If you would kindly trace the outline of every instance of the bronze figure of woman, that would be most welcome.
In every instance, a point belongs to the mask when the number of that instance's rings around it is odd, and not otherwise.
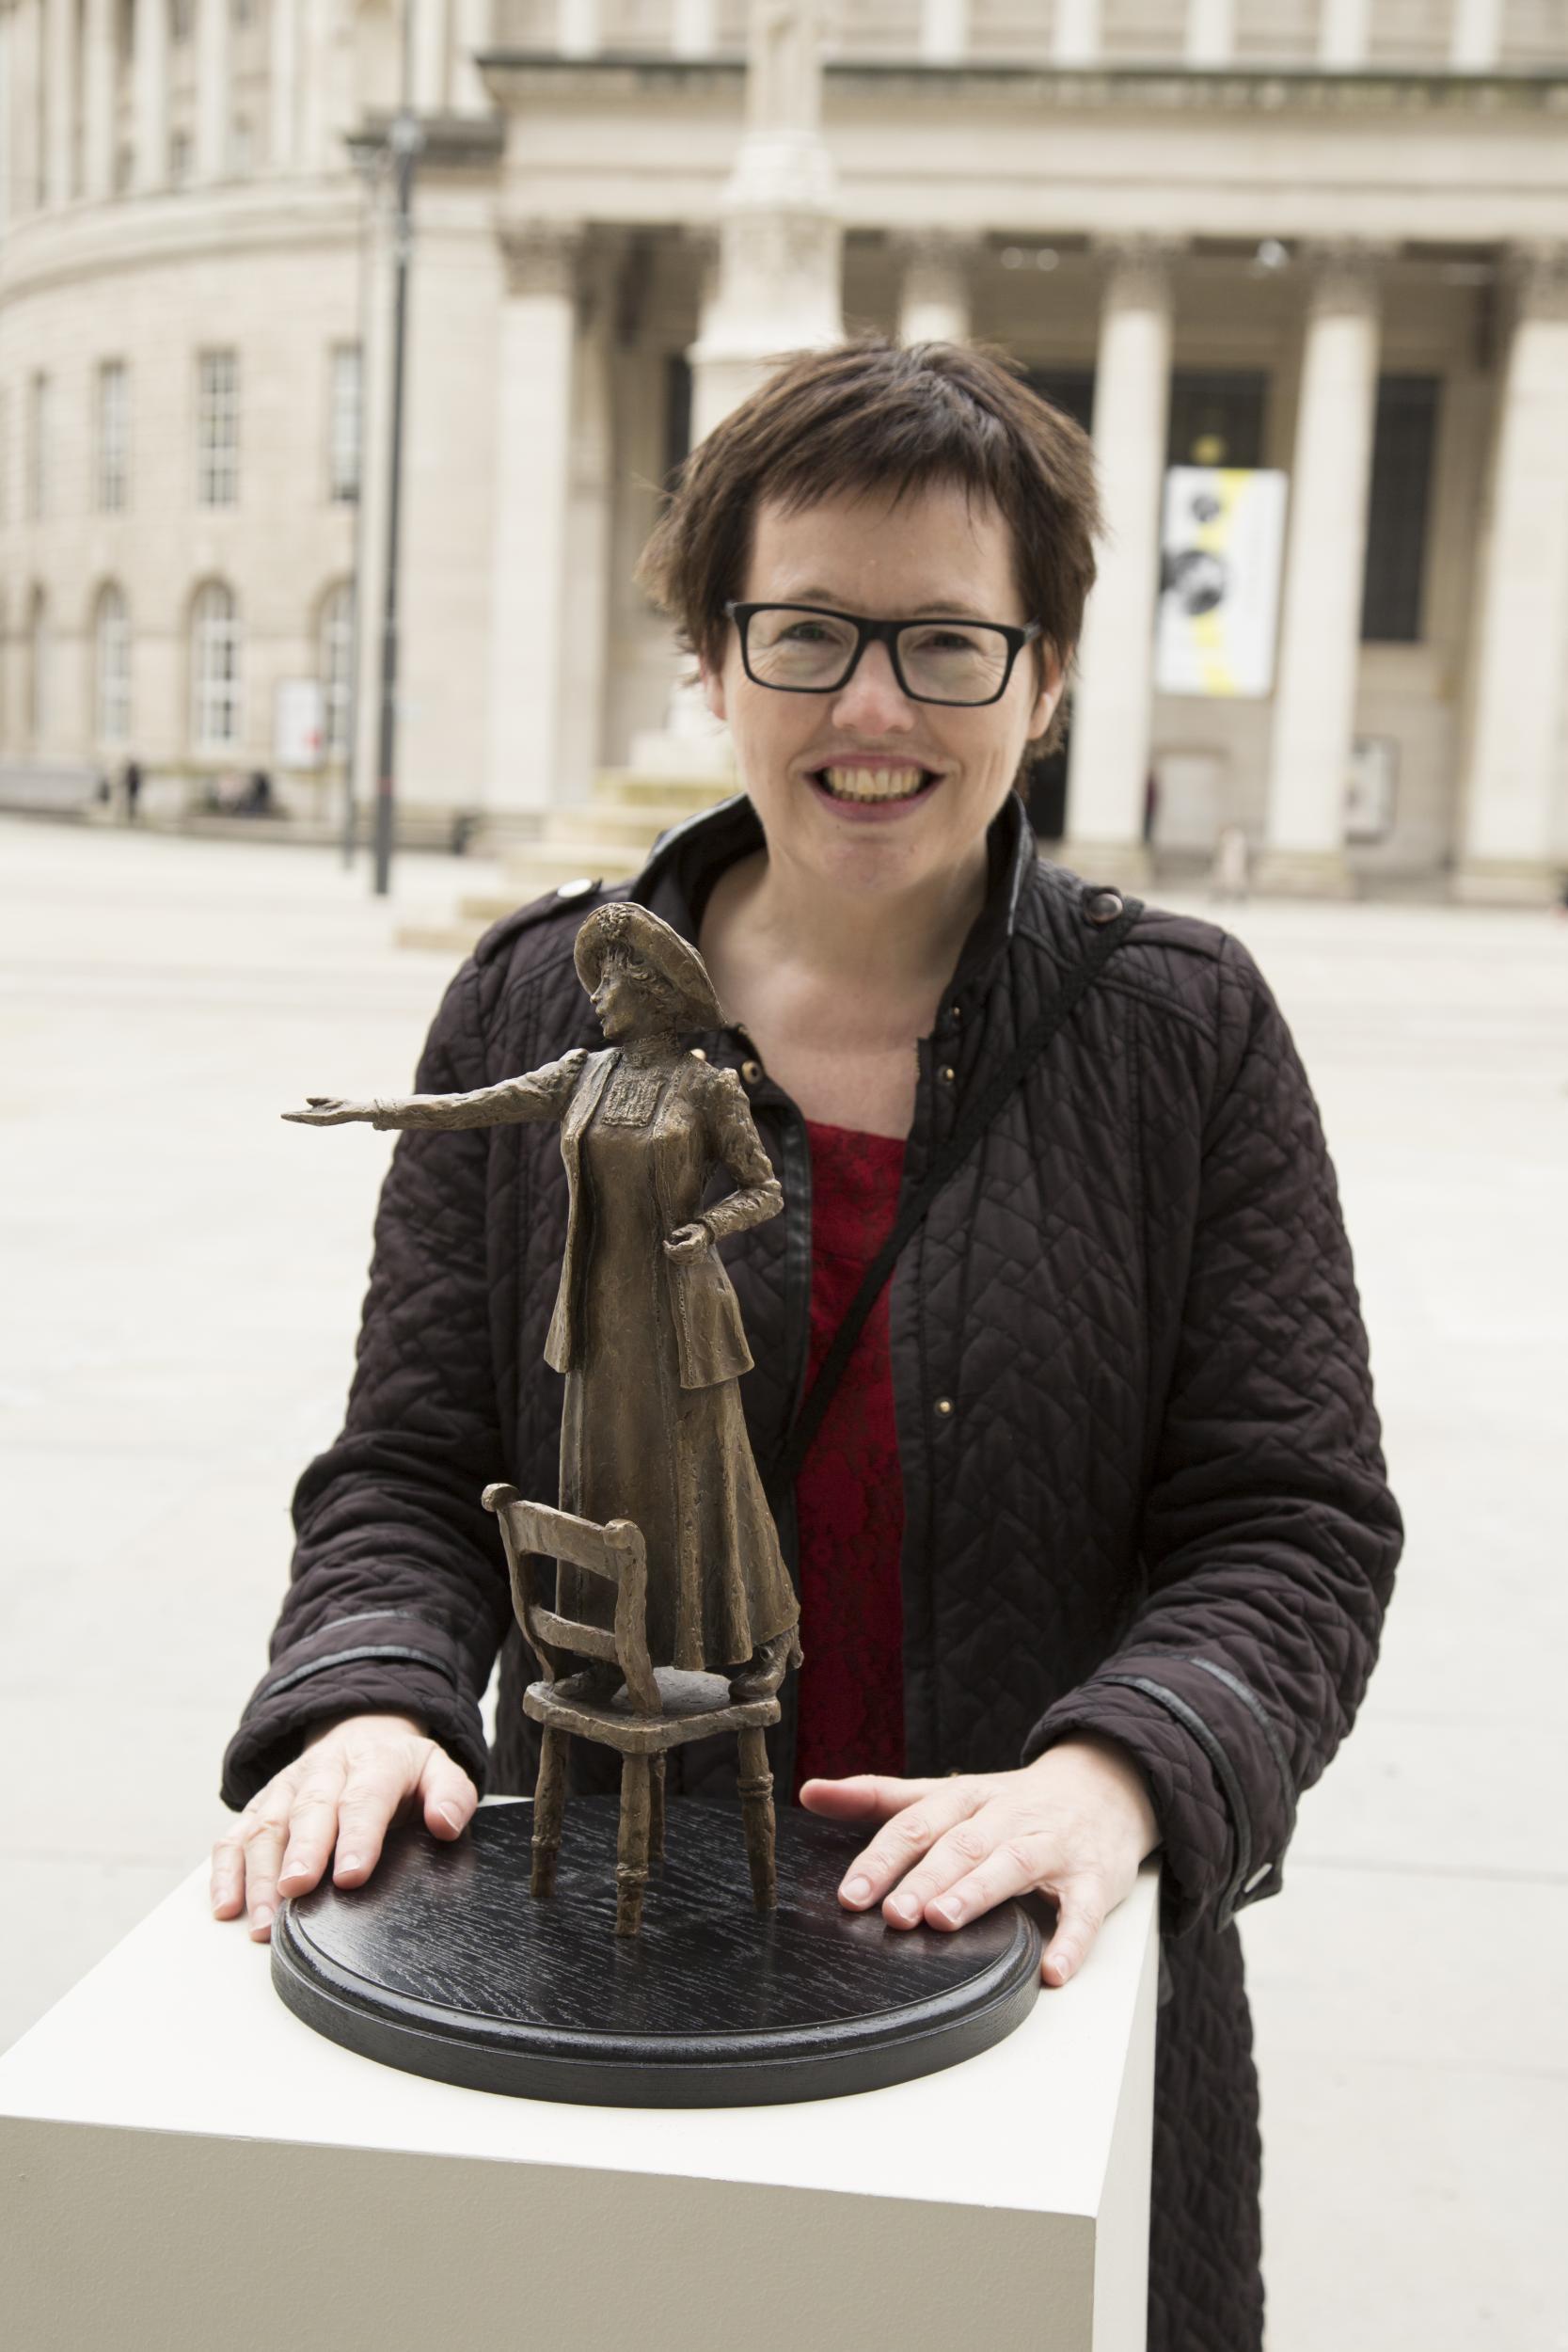
[[[779,1214],[784,1199],[736,1077],[682,1048],[684,1035],[719,1028],[723,1021],[702,957],[670,927],[642,907],[619,901],[595,911],[578,934],[575,962],[607,1040],[604,1051],[576,1050],[536,1071],[473,1092],[354,1104],[318,1098],[288,1118],[318,1126],[363,1120],[384,1129],[456,1129],[557,1119],[571,1202],[565,1255],[545,1358],[565,1379],[561,1446],[560,1507],[594,1521],[629,1518],[641,1530],[648,1558],[647,1640],[654,1663],[728,1674],[736,1697],[770,1692],[799,1656],[797,1603],[751,1448],[737,1382],[752,1364],[736,1296],[715,1243]],[[566,1615],[609,1625],[611,1591],[599,1580],[562,1565],[559,1603]],[[703,1200],[717,1168],[727,1170],[736,1188],[705,1210]]]

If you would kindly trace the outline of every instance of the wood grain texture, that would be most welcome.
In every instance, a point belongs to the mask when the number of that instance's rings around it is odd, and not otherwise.
[[[757,1911],[739,1806],[683,1799],[669,1805],[666,1859],[650,1883],[641,1933],[616,1935],[619,1804],[601,1797],[574,1802],[553,1901],[530,1899],[532,1807],[526,1803],[483,1808],[456,1845],[438,1844],[417,1823],[393,1831],[376,1876],[357,1890],[324,1885],[282,1908],[273,1934],[273,1984],[293,2011],[333,2041],[381,2062],[477,2089],[579,2103],[659,2106],[779,2103],[862,2091],[936,2071],[992,2045],[1022,2023],[1037,1994],[1041,1932],[1030,1908],[1009,1903],[951,1937],[924,1929],[900,1933],[838,1906],[836,1885],[860,1842],[853,1832],[790,1808],[777,1823],[778,1907]]]

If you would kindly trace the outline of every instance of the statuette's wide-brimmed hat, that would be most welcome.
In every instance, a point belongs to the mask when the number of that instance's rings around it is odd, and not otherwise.
[[[641,905],[618,900],[596,910],[578,929],[575,949],[576,969],[582,984],[591,994],[599,982],[605,960],[613,950],[631,955],[667,987],[675,1002],[675,1021],[679,1031],[711,1031],[723,1025],[723,1017],[705,966],[697,950],[664,921]]]

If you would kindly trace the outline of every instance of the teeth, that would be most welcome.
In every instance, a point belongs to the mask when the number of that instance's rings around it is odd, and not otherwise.
[[[861,803],[883,803],[912,797],[922,787],[926,772],[919,767],[870,770],[862,768],[831,766],[820,773],[832,797]]]

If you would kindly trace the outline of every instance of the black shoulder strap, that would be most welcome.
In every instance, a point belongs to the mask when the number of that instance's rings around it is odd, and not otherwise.
[[[1122,897],[1119,913],[1098,928],[1082,961],[1070,971],[1056,996],[962,1111],[951,1134],[934,1153],[923,1179],[905,1202],[889,1235],[869,1267],[768,1471],[765,1486],[775,1508],[788,1496],[867,1321],[902,1252],[934,1201],[1132,930],[1143,910],[1141,901]]]

